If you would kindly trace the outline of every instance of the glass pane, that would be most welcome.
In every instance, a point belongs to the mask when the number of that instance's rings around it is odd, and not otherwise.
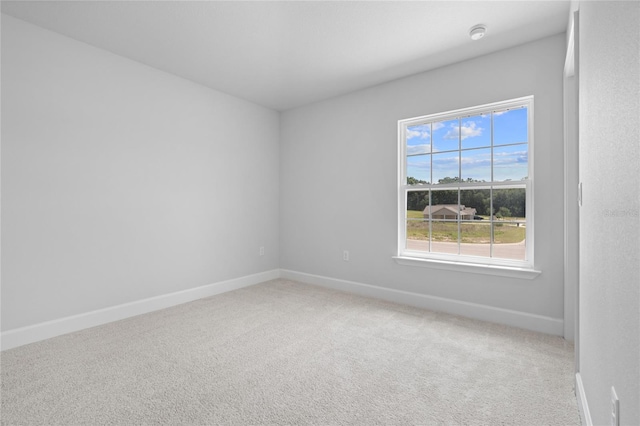
[[[450,206],[453,210],[453,214],[457,214],[458,206],[458,190],[433,190],[431,196],[432,210],[432,214],[442,206]]]
[[[459,149],[459,120],[457,119],[432,123],[432,130],[433,152],[455,150]]]
[[[526,188],[511,188],[507,189],[493,189],[493,208],[494,220],[504,222],[525,221],[526,209]]]
[[[407,219],[406,240],[406,249],[411,250],[423,251],[428,252],[429,250],[429,224],[428,220],[418,219]]]
[[[489,189],[469,189],[460,191],[460,204],[463,211],[472,209],[475,210],[473,217],[463,217],[462,220],[466,219],[478,221],[490,221],[490,216],[491,200],[490,196],[491,193]]]
[[[455,254],[459,254],[458,241],[458,225],[457,220],[444,220],[436,219],[431,221],[432,231],[432,240],[431,247],[433,252]],[[432,217],[442,217],[440,213],[445,213],[441,212]],[[452,213],[448,212],[447,215],[456,215],[454,210]]]
[[[416,156],[407,157],[407,184],[412,185],[430,183],[431,164],[431,155],[418,155]]]
[[[527,108],[523,107],[515,109],[493,112],[493,119],[494,145],[500,145],[518,143],[528,143],[528,134],[527,127],[528,121],[527,112]]]
[[[462,149],[481,147],[491,147],[491,116],[490,114],[461,118],[461,126],[460,131],[461,145]]]
[[[458,190],[445,190],[441,191],[431,191],[431,206],[427,209],[426,213],[431,213],[432,225],[432,237],[431,248],[433,252],[458,254],[458,216],[460,211],[458,201]]]
[[[493,210],[494,214],[493,235],[493,257],[520,260],[525,260],[526,246],[526,225],[525,221],[526,209],[526,192],[525,188],[511,188],[507,189],[493,189]]]
[[[474,149],[461,152],[461,177],[463,182],[487,182],[491,181],[491,148],[485,149]]]
[[[431,124],[420,124],[422,125],[411,126],[406,128],[406,135],[407,149],[406,153],[408,156],[422,154],[427,154],[431,152],[431,137],[430,132]]]
[[[493,158],[493,181],[520,181],[528,178],[528,144],[498,147],[494,147]]]
[[[406,224],[406,248],[410,250],[429,251],[429,224],[428,219],[429,191],[407,191]]]
[[[428,208],[425,212],[425,210],[429,204],[429,191],[407,191],[407,204],[406,208],[407,212],[406,217],[408,219],[419,219],[423,218],[423,213],[428,213]]]
[[[434,154],[432,156],[432,169],[433,183],[444,183],[459,182],[459,152],[450,152],[452,153]]]
[[[460,227],[460,236],[461,240],[460,249],[460,254],[464,255],[490,257],[491,255],[491,225],[490,221],[476,220],[478,221],[461,222]]]
[[[412,250],[429,251],[429,222],[425,217],[425,213],[428,218],[429,191],[407,191],[407,202],[405,218],[406,218],[406,248]]]
[[[461,221],[460,228],[460,236],[461,240],[460,253],[466,255],[490,257],[491,227],[491,222],[486,214],[490,211],[491,201],[489,189],[470,189],[460,191],[460,217]]]
[[[526,256],[526,230],[524,224],[520,222],[498,219],[494,222],[493,229],[494,240],[493,249],[493,257],[500,258],[521,260],[525,260]]]

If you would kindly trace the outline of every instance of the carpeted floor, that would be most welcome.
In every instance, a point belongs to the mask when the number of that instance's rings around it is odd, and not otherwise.
[[[284,280],[273,281],[10,350],[1,353],[1,424],[54,425],[215,424],[232,425],[293,424],[342,425],[578,425],[580,421],[573,389],[573,347],[561,338],[375,300]]]

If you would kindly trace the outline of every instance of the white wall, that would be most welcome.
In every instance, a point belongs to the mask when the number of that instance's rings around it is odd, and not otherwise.
[[[280,268],[517,311],[559,319],[563,317],[563,68],[565,53],[565,35],[560,34],[539,41],[399,80],[283,113],[281,123]],[[396,254],[397,230],[397,120],[518,97],[535,95],[535,216],[536,266],[543,274],[532,280],[473,274],[397,265],[391,257]],[[350,262],[342,260],[342,250],[350,250]]]
[[[580,372],[593,424],[610,424],[610,387],[615,386],[620,402],[620,425],[640,425],[640,184],[638,178],[640,159],[640,2],[598,2],[582,1],[580,5],[579,76],[580,98],[579,103],[580,179],[583,183],[583,203],[580,213],[580,319],[579,336]]]
[[[2,329],[3,331],[278,268],[278,165],[279,117],[277,113],[9,17],[2,14]],[[266,246],[266,256],[258,257],[258,246]]]

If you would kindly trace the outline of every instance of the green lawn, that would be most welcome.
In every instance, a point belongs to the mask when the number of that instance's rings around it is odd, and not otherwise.
[[[490,242],[490,220],[476,221],[472,223],[460,223],[461,238],[461,242],[466,243],[474,243],[485,244]],[[494,243],[516,243],[524,240],[526,232],[525,227],[511,224],[506,221],[497,221],[494,230]],[[445,222],[436,221],[432,222],[433,241],[448,241],[453,242],[458,241],[458,224],[455,222]],[[419,221],[408,221],[407,226],[407,239],[427,240],[429,233],[429,223],[426,221]],[[414,219],[423,218],[422,212],[418,211],[408,211],[407,215],[409,219]]]

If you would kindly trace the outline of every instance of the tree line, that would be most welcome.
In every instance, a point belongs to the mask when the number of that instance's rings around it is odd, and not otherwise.
[[[526,192],[524,188],[493,189],[493,214],[497,217],[525,217],[526,197]],[[479,189],[469,188],[460,190],[460,204],[470,208],[475,208],[478,215],[491,216],[491,193],[489,189]],[[409,191],[407,197],[407,210],[423,211],[429,204],[429,191]],[[431,190],[431,205],[446,204],[458,204],[458,190]],[[428,182],[408,176],[407,181],[408,185],[427,184]],[[460,178],[451,178],[447,177],[437,182],[442,184],[460,182]],[[479,182],[468,178],[466,182]]]

